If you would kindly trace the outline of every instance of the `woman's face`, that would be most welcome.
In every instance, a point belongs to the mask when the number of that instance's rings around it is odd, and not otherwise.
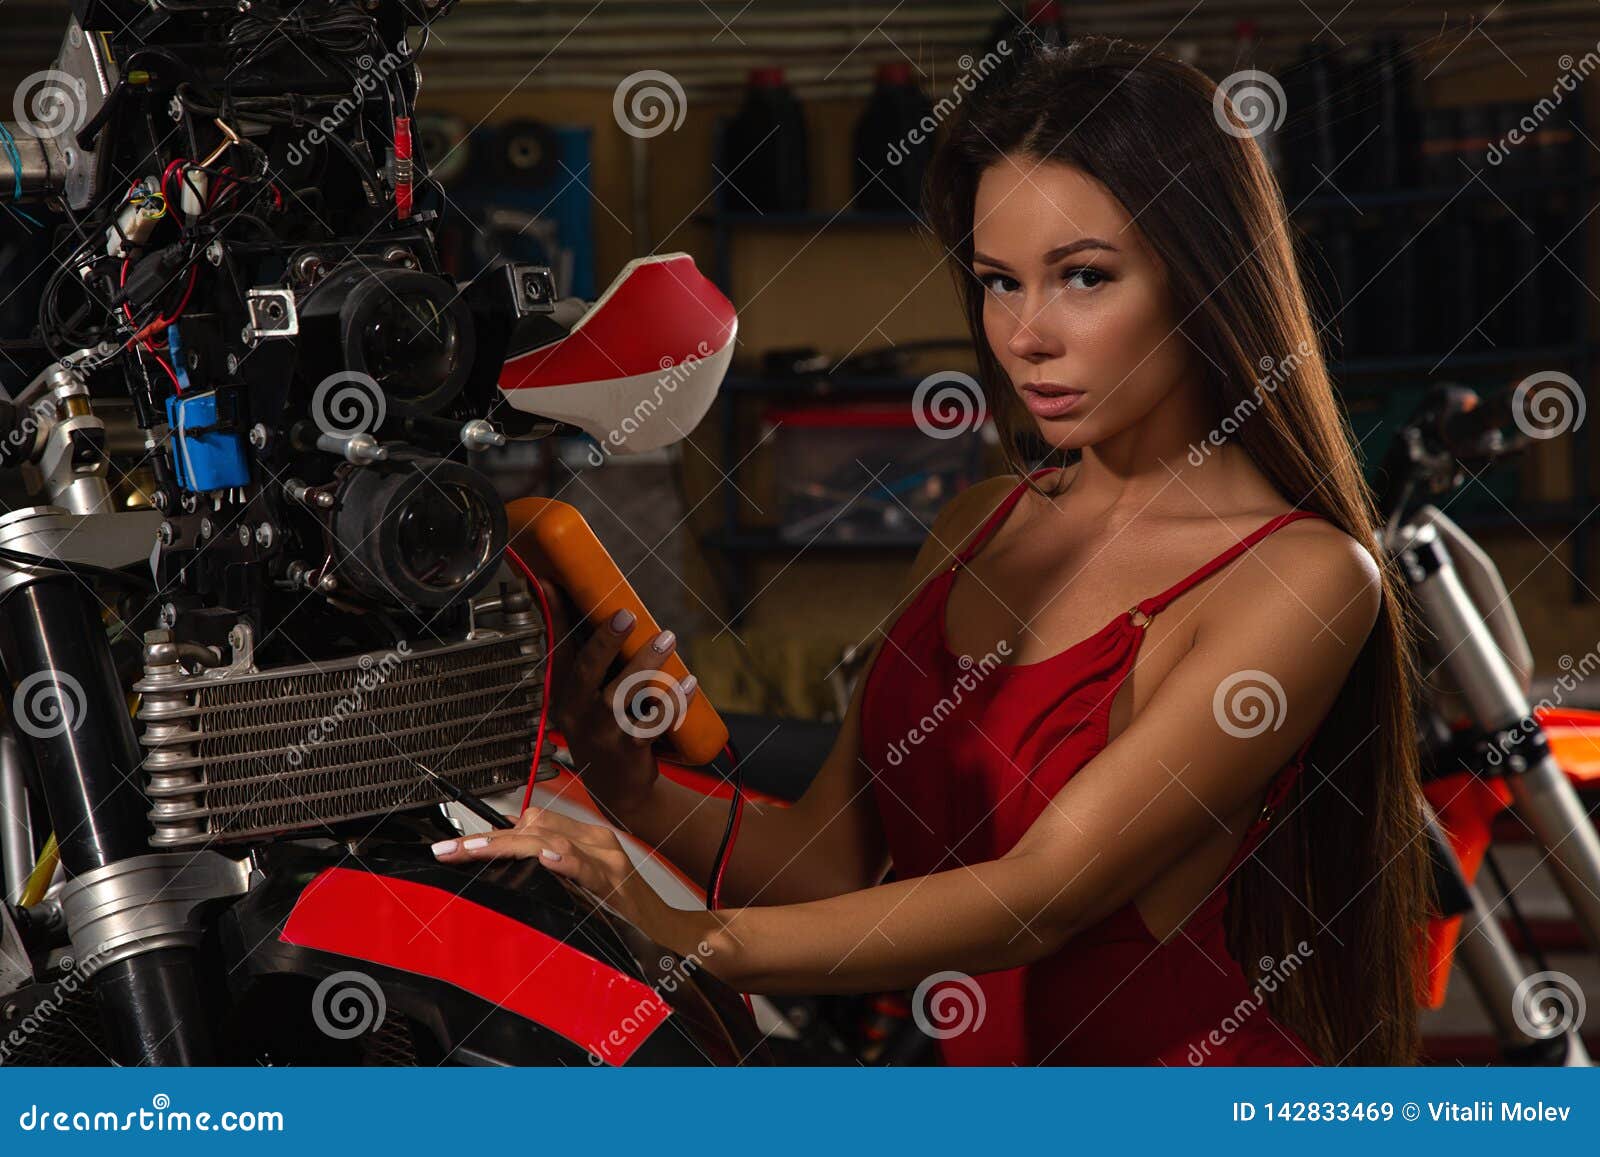
[[[987,168],[976,191],[973,272],[984,288],[983,323],[989,345],[1046,442],[1063,450],[1096,443],[1142,420],[1184,382],[1191,371],[1192,354],[1173,314],[1163,268],[1120,203],[1099,183],[1065,163],[1008,155]]]

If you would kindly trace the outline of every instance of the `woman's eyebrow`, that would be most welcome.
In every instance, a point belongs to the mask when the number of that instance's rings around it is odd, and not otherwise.
[[[1087,237],[1051,249],[1044,256],[1044,264],[1052,264],[1082,250],[1099,249],[1111,252],[1120,252],[1117,246],[1099,238]],[[1009,266],[1003,261],[975,251],[972,256],[973,263],[982,263],[1003,270],[1009,270]]]

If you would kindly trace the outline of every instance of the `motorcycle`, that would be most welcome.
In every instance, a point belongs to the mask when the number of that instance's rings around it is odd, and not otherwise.
[[[510,561],[512,533],[493,479],[514,476],[517,448],[565,429],[588,433],[605,456],[648,452],[684,437],[708,410],[733,351],[735,310],[683,253],[633,261],[594,304],[558,297],[549,268],[496,260],[462,281],[441,268],[428,172],[412,126],[420,74],[407,36],[448,15],[454,0],[236,4],[236,0],[75,0],[58,59],[18,94],[19,121],[1,126],[0,186],[65,218],[32,336],[8,347],[31,358],[25,381],[0,400],[0,648],[11,690],[0,735],[0,1064],[764,1064],[783,1019],[761,1004],[762,1022],[698,960],[661,950],[590,895],[533,865],[439,865],[426,845],[465,830],[463,802],[515,812],[526,792],[570,777],[541,736],[551,637],[534,588]]]
[[[1397,562],[1414,600],[1427,672],[1416,711],[1438,909],[1424,936],[1425,1008],[1442,1006],[1453,965],[1460,964],[1495,1032],[1500,1055],[1507,1063],[1582,1066],[1592,1063],[1579,1033],[1585,998],[1575,978],[1548,969],[1502,878],[1503,901],[1490,905],[1477,885],[1484,864],[1501,877],[1492,852],[1496,817],[1511,807],[1532,835],[1590,948],[1600,953],[1600,839],[1579,793],[1600,788],[1600,763],[1593,758],[1600,738],[1600,713],[1562,702],[1589,671],[1559,679],[1553,696],[1530,705],[1533,660],[1525,636],[1498,568],[1476,542],[1432,500],[1456,492],[1465,480],[1526,447],[1530,438],[1553,436],[1533,419],[1560,399],[1539,399],[1526,388],[1484,399],[1465,386],[1434,386],[1397,435],[1383,464],[1379,501],[1386,521],[1381,541],[1386,554]],[[1525,969],[1497,911],[1503,903],[1539,966],[1532,974]]]

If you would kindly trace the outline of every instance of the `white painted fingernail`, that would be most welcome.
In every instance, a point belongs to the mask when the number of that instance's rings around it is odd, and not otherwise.
[[[697,677],[691,674],[679,683],[679,689],[685,698],[693,694],[698,684]]]
[[[560,861],[563,855],[547,848],[542,850],[540,854],[542,858],[552,861]]]
[[[436,842],[430,846],[433,854],[438,855],[447,854],[453,852],[457,849],[458,841],[453,839]]]
[[[479,837],[465,840],[462,845],[464,849],[474,850],[488,846],[490,842],[488,838]]]
[[[653,649],[659,653],[666,653],[672,646],[675,641],[675,634],[670,630],[663,630],[654,640],[652,644]]]

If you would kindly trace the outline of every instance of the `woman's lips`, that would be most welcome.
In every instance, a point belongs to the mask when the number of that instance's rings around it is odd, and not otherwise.
[[[1069,413],[1078,406],[1086,395],[1084,391],[1058,384],[1057,383],[1025,383],[1021,388],[1021,395],[1026,406],[1033,415],[1043,418],[1057,418]]]

